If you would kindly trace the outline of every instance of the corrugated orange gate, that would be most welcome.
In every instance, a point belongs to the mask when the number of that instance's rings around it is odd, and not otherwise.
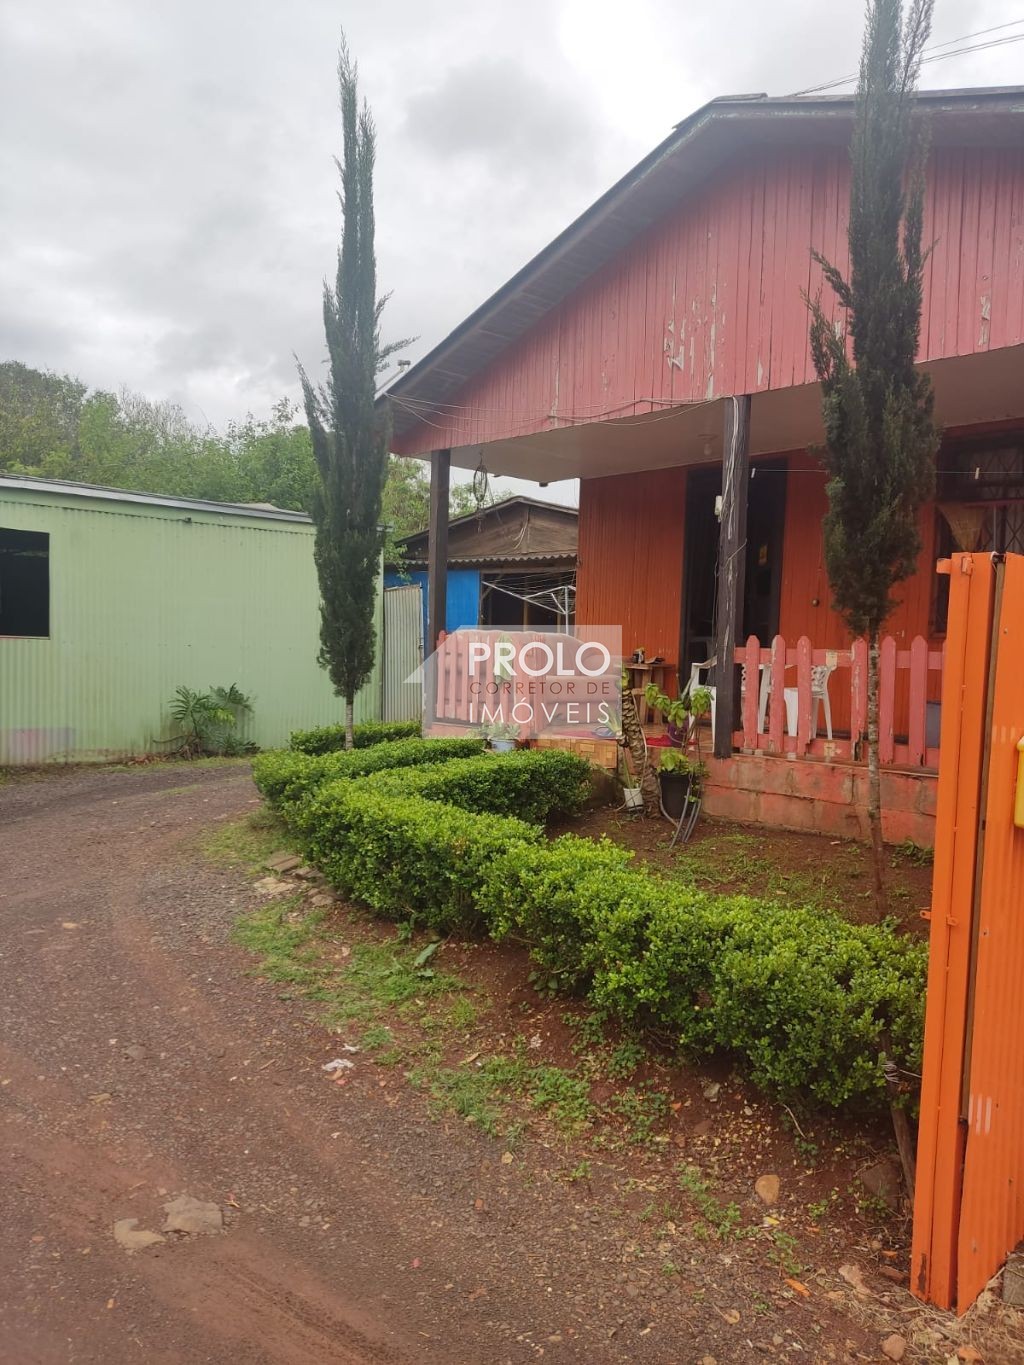
[[[957,555],[951,562],[950,609],[946,648],[928,988],[911,1282],[918,1297],[964,1312],[1024,1234],[1024,829],[1014,826],[1019,741],[1024,733],[1024,556]]]

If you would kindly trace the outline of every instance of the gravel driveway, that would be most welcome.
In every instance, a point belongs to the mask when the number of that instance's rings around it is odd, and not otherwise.
[[[31,1362],[230,1362],[456,1362],[467,1365],[528,1361],[742,1362],[772,1358],[808,1361],[879,1358],[853,1323],[801,1301],[752,1308],[729,1256],[695,1244],[687,1288],[662,1282],[659,1262],[637,1272],[624,1219],[587,1203],[580,1190],[534,1179],[526,1163],[502,1163],[500,1146],[462,1125],[433,1121],[409,1087],[379,1088],[371,1078],[344,1091],[326,1081],[321,1068],[338,1043],[271,984],[253,976],[251,959],[230,941],[231,925],[253,898],[248,877],[205,862],[195,846],[201,829],[244,813],[258,802],[245,764],[87,771],[12,780],[0,787],[0,1014],[0,1109],[4,1122],[0,1256],[0,1361]],[[224,1226],[210,1234],[162,1233],[166,1204],[183,1194],[209,1204]]]

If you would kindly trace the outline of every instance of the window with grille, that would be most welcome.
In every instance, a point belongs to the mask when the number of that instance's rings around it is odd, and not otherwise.
[[[1013,553],[1024,553],[1024,434],[1016,433],[1010,437],[944,447],[938,458],[936,558],[944,558],[957,551]],[[933,604],[933,629],[937,634],[946,630],[948,610],[948,578],[937,578]]]

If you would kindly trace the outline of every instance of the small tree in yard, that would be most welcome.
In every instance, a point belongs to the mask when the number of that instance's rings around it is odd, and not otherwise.
[[[320,664],[327,669],[337,694],[345,700],[346,748],[353,748],[354,697],[373,671],[376,643],[373,617],[383,533],[380,525],[382,496],[387,470],[390,424],[386,407],[376,405],[376,380],[388,357],[409,342],[380,343],[379,319],[387,296],[377,299],[373,191],[375,130],[368,106],[358,107],[357,70],[342,40],[338,66],[344,152],[339,163],[343,225],[335,286],[324,284],[323,313],[330,371],[325,384],[314,386],[300,365],[299,370],[318,477],[311,510],[316,530],[314,554],[321,594]]]
[[[852,166],[849,233],[850,272],[847,280],[833,264],[814,253],[845,315],[845,328],[835,329],[822,309],[820,295],[811,302],[810,348],[822,388],[829,504],[824,523],[825,558],[835,606],[852,632],[867,639],[868,813],[873,852],[875,901],[880,913],[885,911],[879,751],[879,662],[881,629],[894,606],[893,587],[913,573],[920,548],[917,513],[932,492],[938,433],[932,419],[933,399],[929,377],[915,370],[923,287],[922,229],[926,140],[912,110],[921,52],[930,31],[933,0],[912,0],[904,18],[901,0],[869,0],[851,152]]]

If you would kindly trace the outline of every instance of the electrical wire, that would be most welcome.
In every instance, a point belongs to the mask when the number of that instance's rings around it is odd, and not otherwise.
[[[633,426],[650,426],[662,421],[673,420],[712,405],[719,400],[707,400],[675,406],[670,411],[639,416],[633,419],[610,416],[635,403],[651,400],[633,400],[633,404],[623,404],[615,408],[584,414],[552,414],[549,409],[541,413],[521,416],[517,429],[505,431],[500,439],[509,439],[517,436],[539,434],[535,429],[538,422],[554,421],[560,424],[547,430],[563,430],[573,426],[597,424],[603,419],[612,418],[617,429]],[[460,419],[454,413],[447,424],[432,421],[425,412],[413,407],[397,395],[391,395],[392,401],[407,411],[425,425],[440,431],[450,432]],[[474,416],[483,411],[468,405],[464,410]],[[508,415],[519,410],[507,408],[498,415]],[[431,408],[432,415],[444,418],[446,415]],[[481,443],[467,437],[467,444]]]
[[[1024,34],[1012,35],[985,43],[956,49],[955,44],[969,43],[973,39],[1024,24],[1023,17],[939,43],[925,49],[921,61],[922,65],[960,55],[993,47],[1011,44],[1024,39]],[[821,84],[794,92],[787,98],[797,98],[824,92],[856,80],[858,73],[852,73]],[[955,48],[953,51],[941,51],[945,48]]]

